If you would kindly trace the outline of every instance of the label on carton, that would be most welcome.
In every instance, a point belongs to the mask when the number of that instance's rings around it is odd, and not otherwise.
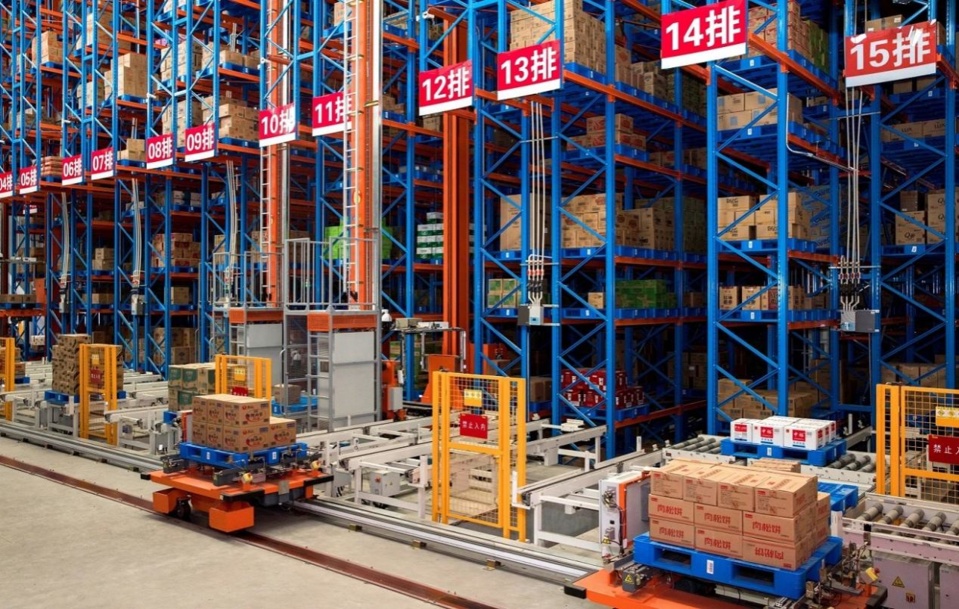
[[[649,498],[649,518],[658,518],[683,522],[690,524],[695,523],[694,506],[692,503],[679,499],[651,495]]]
[[[718,530],[737,533],[742,533],[743,529],[743,512],[736,509],[723,508],[715,506],[699,504],[695,506],[695,522],[698,526]]]
[[[695,545],[696,549],[715,554],[731,557],[738,558],[742,557],[743,547],[743,540],[741,534],[721,531],[703,527],[696,527]]]
[[[791,570],[797,570],[805,560],[803,556],[805,550],[799,546],[774,544],[767,540],[761,540],[743,537],[743,559],[749,562]]]
[[[752,442],[752,428],[754,421],[750,419],[739,419],[731,422],[731,439],[736,442]]]
[[[650,518],[650,528],[649,532],[650,538],[655,541],[676,545],[692,548],[695,548],[695,526],[691,524],[657,518]]]

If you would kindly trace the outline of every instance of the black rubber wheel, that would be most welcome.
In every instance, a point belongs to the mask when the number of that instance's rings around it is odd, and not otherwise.
[[[185,499],[181,499],[183,500],[179,500],[173,514],[177,518],[186,521],[188,521],[190,518],[192,510],[189,501]]]

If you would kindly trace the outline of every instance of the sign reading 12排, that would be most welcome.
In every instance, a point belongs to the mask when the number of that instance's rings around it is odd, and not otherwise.
[[[845,74],[847,87],[856,87],[935,74],[937,69],[937,23],[933,21],[899,27],[879,30],[845,38]]]
[[[421,72],[418,79],[419,89],[419,115],[421,116],[469,107],[472,103],[473,97],[473,76],[471,59],[463,62],[440,68]]]
[[[661,25],[661,61],[663,69],[669,69],[732,57],[745,54],[748,40],[748,22],[746,8],[746,0],[729,0],[705,6],[664,14]]]
[[[559,89],[561,85],[560,41],[555,40],[497,54],[497,100],[505,100]]]

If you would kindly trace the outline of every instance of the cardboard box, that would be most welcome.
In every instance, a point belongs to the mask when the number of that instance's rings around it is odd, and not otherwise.
[[[737,509],[723,508],[711,505],[707,505],[697,504],[694,511],[695,515],[695,524],[699,527],[703,527],[711,529],[739,534],[743,534],[744,519],[744,515],[742,511]]]
[[[831,496],[827,493],[817,492],[816,513],[816,518],[817,522],[825,520],[828,521],[831,517],[832,505]]]
[[[690,548],[695,548],[695,539],[696,529],[695,525],[687,523],[651,517],[649,533],[651,540]]]
[[[280,384],[272,386],[272,392],[273,398],[279,405],[287,406],[299,403],[302,396],[302,388],[296,385],[289,385]]]
[[[752,419],[741,418],[731,422],[730,427],[730,438],[735,442],[752,442],[752,432],[753,424],[757,422]]]
[[[743,472],[737,472],[720,482],[719,489],[718,507],[746,511],[754,511],[756,491],[767,478],[767,474],[753,471],[743,468]]]
[[[774,542],[794,544],[811,531],[814,525],[814,506],[809,506],[796,517],[778,517],[760,513],[750,512],[743,513],[742,522],[742,531],[745,536],[762,539],[767,539]]]
[[[231,450],[224,444],[224,435],[225,429],[222,425],[213,423],[207,423],[207,434],[206,438],[207,442],[206,446],[222,450]]]
[[[714,554],[735,558],[741,558],[743,554],[743,539],[741,535],[737,533],[733,533],[697,526],[695,532],[695,548],[702,551]]]
[[[788,426],[785,433],[783,446],[789,448],[795,448],[809,450],[814,450],[824,447],[828,442],[827,437],[828,433],[825,426],[809,422],[801,421]]]
[[[706,469],[711,469],[713,466],[697,462],[678,460],[674,460],[651,473],[651,495],[655,495],[677,499],[685,499],[685,482],[687,477],[694,476]]]
[[[534,403],[539,402],[546,402],[551,400],[553,396],[552,387],[552,379],[548,377],[543,377],[535,376],[529,378],[528,382],[529,392],[529,401]]]
[[[270,413],[270,401],[242,396],[226,395],[205,396],[209,403],[214,404],[219,414],[218,419],[223,425],[232,427],[265,425],[269,423]]]
[[[756,512],[774,516],[793,517],[801,513],[804,508],[817,500],[817,480],[815,476],[809,476],[802,474],[771,474],[756,488]]]
[[[783,473],[801,473],[801,462],[792,460],[771,458],[767,458],[753,460],[750,466],[755,469],[759,469]]]
[[[258,425],[247,424],[242,426],[223,426],[223,440],[221,445],[223,450],[238,452],[250,452],[262,450],[271,447],[272,435],[270,425],[262,423]]]
[[[207,446],[207,423],[203,421],[198,421],[194,415],[191,427],[191,435],[188,441],[201,446]]]
[[[649,498],[648,510],[650,518],[655,518],[680,522],[691,524],[695,524],[695,515],[694,511],[695,505],[691,502],[680,499],[651,495]]]
[[[688,501],[692,501],[698,504],[714,506],[718,504],[719,483],[724,479],[735,473],[727,471],[728,468],[718,466],[706,471],[701,472],[699,475],[687,477],[685,483],[685,491],[684,498]]]
[[[753,422],[752,431],[752,443],[773,446],[783,446],[787,424],[786,422],[774,420],[766,419]]]
[[[807,551],[803,546],[792,546],[772,543],[768,540],[755,539],[748,537],[743,537],[742,558],[748,562],[796,571],[808,558]]]
[[[270,447],[287,446],[296,442],[297,429],[295,420],[275,417],[270,417],[269,427],[270,431],[270,439],[269,443]]]

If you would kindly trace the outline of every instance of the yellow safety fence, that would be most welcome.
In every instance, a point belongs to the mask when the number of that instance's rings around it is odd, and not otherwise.
[[[877,388],[877,471],[877,492],[901,497],[959,505],[959,390],[880,384]],[[884,455],[889,455],[889,467],[887,472]]]
[[[272,362],[269,358],[228,355],[215,355],[215,365],[216,393],[247,396],[262,399],[270,399],[272,384]]]
[[[112,445],[116,445],[118,440],[117,424],[107,424],[104,417],[105,412],[116,410],[118,406],[118,392],[122,382],[120,375],[120,347],[116,345],[96,344],[83,344],[79,346],[80,402],[78,433],[81,438],[99,438]]]
[[[13,338],[7,337],[2,339],[0,342],[3,345],[0,354],[0,379],[2,379],[4,391],[13,391],[15,387],[16,346]],[[4,418],[9,421],[14,420],[13,407],[13,402],[8,401],[4,401],[2,405]]]
[[[504,538],[526,539],[526,510],[514,508],[516,500],[514,489],[526,484],[526,379],[436,372],[433,377],[433,431],[432,512],[433,520],[441,523],[462,522],[500,529]]]

